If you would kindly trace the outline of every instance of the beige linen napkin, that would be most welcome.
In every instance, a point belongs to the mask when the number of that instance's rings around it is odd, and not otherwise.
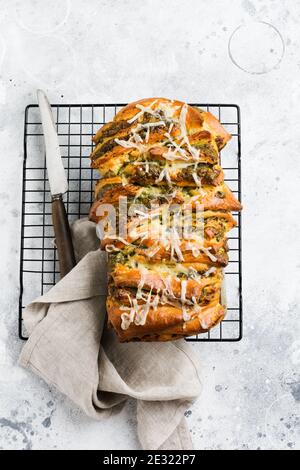
[[[83,409],[88,416],[99,419],[118,411],[128,397],[134,397],[137,402],[137,419],[138,435],[143,449],[192,449],[192,444],[183,413],[201,392],[198,362],[190,345],[183,340],[165,343],[119,343],[114,332],[105,328],[106,268],[106,254],[97,249],[99,242],[96,237],[94,224],[82,218],[73,225],[73,236],[76,256],[79,261],[76,267],[47,293],[33,302],[25,309],[24,318],[26,328],[30,336],[21,353],[19,363],[44,379],[49,385],[53,385]]]

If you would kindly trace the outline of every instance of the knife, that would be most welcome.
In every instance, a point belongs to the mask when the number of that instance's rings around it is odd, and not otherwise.
[[[46,163],[52,201],[52,221],[54,230],[56,245],[58,253],[61,277],[64,277],[76,264],[70,228],[63,200],[63,195],[68,191],[68,183],[62,161],[56,128],[50,104],[45,93],[41,90],[37,90],[37,98],[40,111],[45,143],[46,155]]]

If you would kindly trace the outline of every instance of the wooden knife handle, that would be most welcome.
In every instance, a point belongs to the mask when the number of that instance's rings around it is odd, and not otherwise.
[[[65,276],[75,265],[76,263],[73,246],[70,228],[64,204],[62,198],[62,194],[57,196],[53,196],[52,201],[52,218],[54,230],[55,235],[56,245],[58,252],[61,278]]]

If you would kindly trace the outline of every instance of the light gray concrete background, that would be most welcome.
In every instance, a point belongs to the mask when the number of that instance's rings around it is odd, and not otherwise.
[[[0,315],[0,447],[8,449],[134,449],[140,447],[136,437],[134,405],[130,402],[120,414],[107,421],[93,422],[61,395],[15,364],[22,345],[17,336],[18,281],[23,129],[24,106],[35,101],[35,88],[43,87],[53,102],[124,102],[150,96],[164,96],[190,101],[215,102],[232,102],[240,105],[242,113],[244,232],[244,340],[234,344],[195,344],[202,365],[204,390],[198,402],[186,413],[196,449],[300,449],[300,401],[299,272],[299,220],[300,76],[300,3],[292,0],[142,0],[21,0],[0,0],[0,180],[1,262]],[[227,47],[232,36],[230,52]]]

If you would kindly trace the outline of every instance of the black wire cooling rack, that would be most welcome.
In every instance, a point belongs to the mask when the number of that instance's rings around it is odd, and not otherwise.
[[[23,323],[22,313],[27,304],[50,289],[59,279],[59,265],[54,240],[51,217],[51,200],[47,176],[43,134],[38,105],[28,105],[25,111],[22,210],[19,313],[19,336],[22,340],[27,338]],[[98,175],[89,166],[89,158],[92,148],[92,136],[100,126],[111,120],[125,104],[72,105],[60,104],[52,106],[57,129],[62,156],[69,183],[69,190],[65,197],[65,204],[70,223],[87,215],[93,198],[93,188]],[[228,237],[230,260],[225,270],[227,305],[227,316],[222,322],[208,333],[187,338],[191,341],[239,341],[242,336],[242,281],[241,258],[241,213],[233,213],[237,220],[237,224]],[[226,129],[232,134],[232,138],[220,154],[227,184],[241,200],[241,161],[240,116],[239,106],[230,104],[206,104],[192,103],[192,105],[208,110],[217,116]]]

